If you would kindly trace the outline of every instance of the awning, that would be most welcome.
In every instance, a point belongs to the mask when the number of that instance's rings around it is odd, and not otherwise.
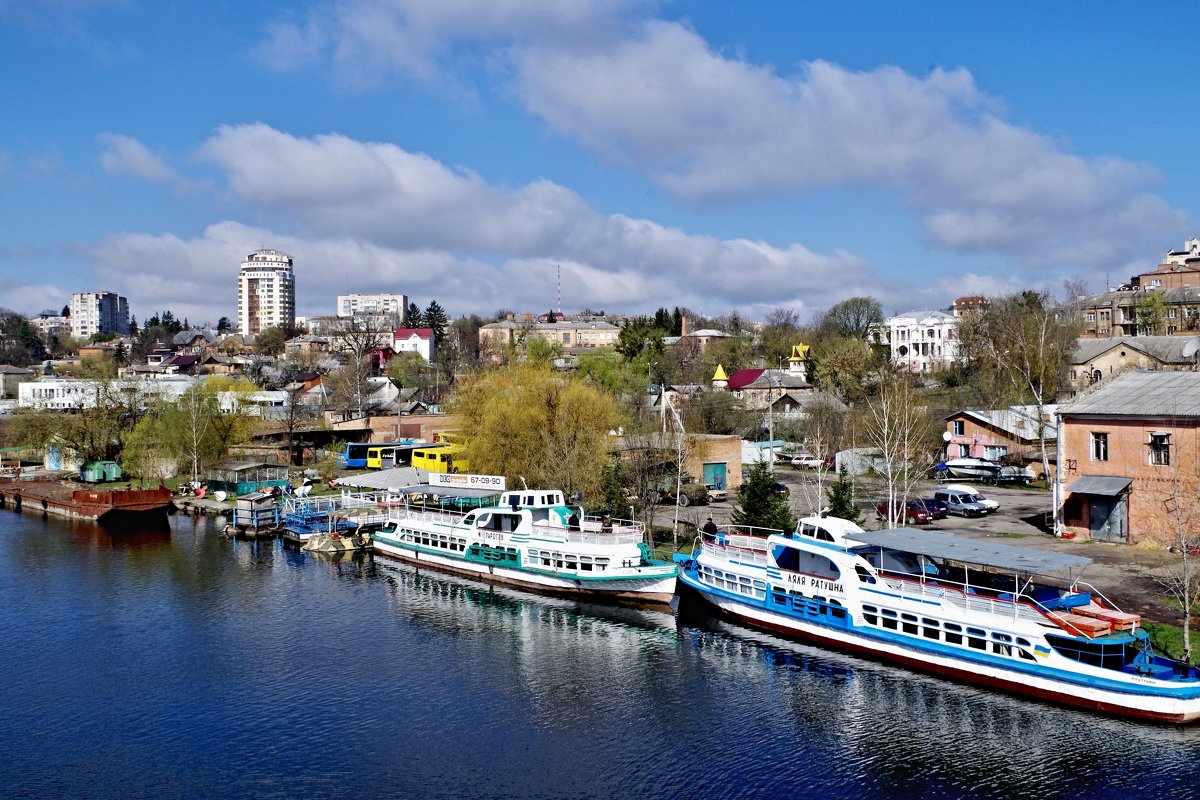
[[[1008,571],[1040,574],[1084,567],[1093,562],[1090,558],[1045,550],[998,544],[982,540],[970,539],[939,532],[903,528],[867,532],[843,534],[846,539],[874,546],[974,565],[993,567]]]
[[[1118,496],[1128,488],[1133,479],[1129,477],[1115,476],[1098,476],[1084,475],[1077,480],[1067,489],[1068,493],[1097,495],[1113,497]]]

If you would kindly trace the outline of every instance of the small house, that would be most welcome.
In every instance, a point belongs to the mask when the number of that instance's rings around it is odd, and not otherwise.
[[[225,461],[215,464],[206,481],[209,491],[224,491],[235,497],[268,490],[288,484],[288,468],[282,465],[245,461]]]

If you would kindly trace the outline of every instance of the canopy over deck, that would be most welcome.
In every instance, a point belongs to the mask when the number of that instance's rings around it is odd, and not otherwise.
[[[845,539],[869,545],[980,566],[991,567],[1008,571],[1041,574],[1081,568],[1093,563],[1091,558],[1030,548],[1025,548],[960,537],[943,533],[905,528],[865,532],[846,532]]]

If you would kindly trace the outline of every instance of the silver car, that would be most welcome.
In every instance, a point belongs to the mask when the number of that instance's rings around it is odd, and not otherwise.
[[[984,504],[974,500],[972,494],[957,490],[939,489],[934,492],[934,498],[946,503],[949,513],[956,514],[966,517],[980,517],[986,515],[989,510]]]

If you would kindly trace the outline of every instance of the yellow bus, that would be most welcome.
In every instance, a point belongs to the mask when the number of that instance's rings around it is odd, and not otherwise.
[[[460,473],[469,471],[466,459],[461,456],[465,448],[460,444],[443,442],[418,448],[412,451],[412,466],[432,472],[447,473]]]
[[[410,465],[413,452],[425,445],[421,443],[406,442],[408,443],[387,443],[369,446],[366,450],[366,468],[383,469]]]

